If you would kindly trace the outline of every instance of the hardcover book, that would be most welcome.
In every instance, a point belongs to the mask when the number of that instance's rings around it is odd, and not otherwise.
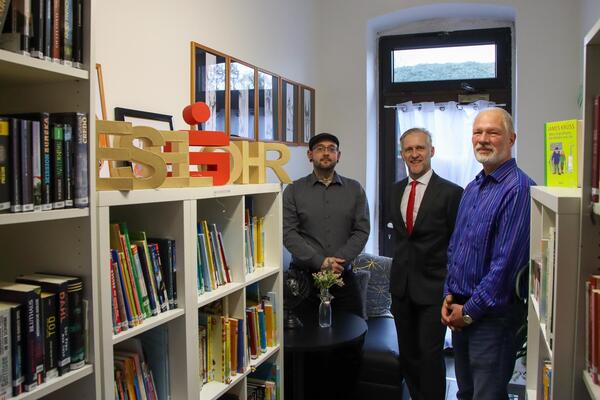
[[[0,211],[10,209],[10,204],[9,171],[9,122],[5,119],[0,119]]]
[[[545,186],[552,186],[575,187],[581,186],[580,177],[579,157],[580,153],[579,148],[581,144],[580,135],[582,125],[580,121],[574,119],[569,120],[545,123]]]

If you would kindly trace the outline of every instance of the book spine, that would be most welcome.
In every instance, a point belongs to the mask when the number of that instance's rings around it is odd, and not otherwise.
[[[11,351],[12,361],[11,365],[12,377],[12,396],[18,396],[24,392],[24,388],[23,361],[24,357],[23,350],[23,318],[22,314],[23,306],[20,304],[11,309]]]
[[[119,251],[119,256],[122,267],[125,274],[128,293],[130,303],[132,307],[132,314],[134,318],[134,325],[140,324],[144,318],[141,309],[139,298],[136,291],[132,268],[131,263],[128,257],[127,252]]]
[[[20,182],[21,178],[20,147],[20,120],[12,118],[9,121],[10,162],[10,210],[12,212],[22,212],[21,190],[21,186]]]
[[[59,62],[61,55],[61,7],[61,0],[52,0],[52,58],[54,62]]]
[[[144,277],[143,269],[141,263],[139,255],[137,245],[130,245],[131,252],[133,257],[133,265],[137,281],[136,282],[141,292],[143,306],[144,308],[145,317],[148,318],[153,315],[152,308],[152,304],[147,286]]]
[[[84,34],[83,26],[84,14],[83,0],[74,0],[73,21],[73,63],[75,67],[82,68],[83,66],[83,56]]]
[[[58,376],[58,364],[57,360],[58,338],[57,304],[56,298],[56,294],[42,296],[42,311],[44,326],[44,364],[46,379],[50,379]]]
[[[42,183],[41,160],[41,140],[40,121],[31,121],[31,132],[32,138],[31,142],[32,162],[32,179],[33,203],[34,211],[42,211]]]
[[[83,309],[83,284],[79,279],[77,282],[68,284],[69,318],[69,332],[71,356],[70,370],[75,370],[84,366],[85,362],[85,341],[83,325],[84,320]]]
[[[171,261],[172,270],[173,304],[174,308],[178,308],[177,293],[177,276],[176,243],[174,240],[169,240],[170,255]]]
[[[73,165],[74,167],[73,158],[74,154],[73,147],[73,142],[72,127],[68,122],[63,125],[63,138],[64,142],[63,147],[63,152],[64,192],[65,208],[73,207],[74,203],[73,198],[74,178],[73,173]]]
[[[34,352],[35,359],[36,377],[38,385],[42,384],[45,380],[44,357],[44,328],[42,327],[42,323],[43,319],[41,307],[41,300],[40,295],[37,295],[34,300],[35,320],[35,354]]]
[[[69,318],[70,320],[69,300],[66,287],[62,287],[57,293],[58,333],[59,336],[58,341],[58,371],[61,376],[69,371],[71,360],[71,348],[69,331],[70,325]]]
[[[21,120],[20,133],[20,152],[21,174],[22,212],[33,211],[33,189],[32,166],[32,148],[31,144],[32,142],[31,121],[25,120]]]
[[[111,293],[112,323],[113,321],[113,332],[115,335],[121,332],[121,321],[120,312],[118,304],[116,284],[115,272],[115,266],[111,261],[110,266]]]
[[[10,190],[9,181],[10,165],[9,167],[10,154],[9,121],[5,119],[0,119],[0,211],[6,210],[10,210]]]
[[[62,26],[61,30],[62,36],[62,49],[61,53],[62,59],[63,64],[70,66],[72,65],[72,55],[73,33],[73,0],[63,0],[63,4],[61,6],[61,18]]]
[[[25,383],[24,387],[25,391],[31,391],[37,387],[37,377],[35,352],[36,344],[36,326],[35,299],[30,297],[24,304],[25,313],[23,321],[24,343],[24,363],[23,367],[25,379]]]
[[[160,311],[160,305],[159,305],[155,289],[155,285],[153,279],[151,268],[148,264],[148,261],[146,257],[146,252],[144,243],[145,242],[141,241],[133,245],[136,247],[141,269],[149,299],[152,315],[157,315]]]
[[[52,60],[53,34],[53,28],[52,24],[53,20],[53,15],[52,0],[44,0],[43,4],[44,6],[44,55],[45,60],[49,61]]]
[[[129,323],[131,320],[130,313],[126,310],[125,305],[125,297],[123,289],[121,274],[118,259],[118,252],[115,250],[111,250],[111,263],[114,275],[115,282],[115,286],[117,298],[117,306],[119,310],[119,315],[121,320],[120,329],[122,331],[128,329]]]
[[[18,14],[17,19],[18,31],[20,34],[20,45],[21,53],[24,54],[29,55],[31,35],[31,0],[15,0],[17,5]]]
[[[0,398],[7,398],[12,397],[12,392],[11,349],[11,313],[10,308],[7,308],[0,312]]]
[[[600,202],[599,180],[600,182],[600,95],[594,98],[593,118],[592,151],[591,192],[592,202]]]
[[[168,296],[165,283],[164,278],[161,271],[160,259],[158,255],[158,246],[154,243],[149,243],[148,246],[152,266],[156,280],[157,289],[161,312],[168,311]]]
[[[44,55],[44,0],[31,0],[31,21],[32,35],[30,43],[31,56],[36,58],[43,59]]]
[[[117,273],[116,275],[118,283],[120,283],[120,292],[118,289],[117,294],[121,293],[124,310],[121,314],[127,319],[122,321],[122,329],[126,329],[135,326],[135,319],[130,300],[126,283],[126,278],[124,274],[123,267],[119,254],[118,250],[114,249],[111,249],[111,258],[112,262],[116,264],[117,268],[116,269]]]
[[[53,205],[51,177],[52,177],[52,163],[50,126],[48,113],[42,113],[40,118],[41,142],[40,144],[41,148],[40,154],[41,160],[41,178],[42,182],[41,189],[42,200],[41,202],[42,206],[41,207],[43,211],[47,210],[51,210]]]
[[[131,269],[133,280],[133,286],[141,307],[140,311],[142,319],[149,317],[151,314],[149,303],[143,282],[143,277],[138,274],[138,269],[133,256],[129,234],[126,223],[120,223],[119,228],[123,235],[124,241],[123,245],[124,251]]]
[[[52,167],[54,179],[53,180],[53,208],[57,209],[61,209],[65,207],[64,192],[64,164],[63,133],[64,135],[63,127],[55,124],[51,129],[52,151],[52,160],[53,167]]]
[[[75,153],[74,160],[75,164],[74,199],[74,206],[78,208],[89,207],[89,169],[88,165],[89,161],[88,136],[88,122],[87,115],[82,113],[77,113],[76,117],[75,144]]]

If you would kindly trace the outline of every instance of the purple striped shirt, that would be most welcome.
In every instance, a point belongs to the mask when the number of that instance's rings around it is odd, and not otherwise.
[[[530,218],[530,186],[535,184],[516,164],[515,159],[507,160],[487,177],[482,170],[465,189],[459,208],[455,228],[448,247],[448,271],[444,291],[445,295],[450,293],[467,299],[463,311],[475,320],[491,312],[500,312],[510,304],[514,296],[516,273],[529,260]]]

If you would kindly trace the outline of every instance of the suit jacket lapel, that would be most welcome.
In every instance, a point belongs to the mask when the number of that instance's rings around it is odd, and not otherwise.
[[[406,233],[406,227],[405,222],[402,216],[401,205],[403,194],[408,183],[408,178],[403,179],[397,187],[396,200],[392,204],[393,210],[393,214],[395,217],[393,223],[399,225],[394,227],[402,232]]]
[[[414,225],[414,229],[418,228],[419,225],[423,219],[426,215],[428,210],[435,201],[440,188],[438,176],[433,172],[422,199]]]

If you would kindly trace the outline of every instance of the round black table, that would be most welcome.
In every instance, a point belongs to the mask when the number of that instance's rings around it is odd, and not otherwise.
[[[293,400],[304,400],[304,357],[305,353],[331,350],[339,347],[352,345],[362,340],[367,331],[367,324],[362,318],[351,313],[333,309],[332,318],[332,327],[322,328],[318,325],[318,313],[315,309],[304,310],[299,315],[304,327],[284,330],[284,351],[292,354],[293,373],[292,381]]]

